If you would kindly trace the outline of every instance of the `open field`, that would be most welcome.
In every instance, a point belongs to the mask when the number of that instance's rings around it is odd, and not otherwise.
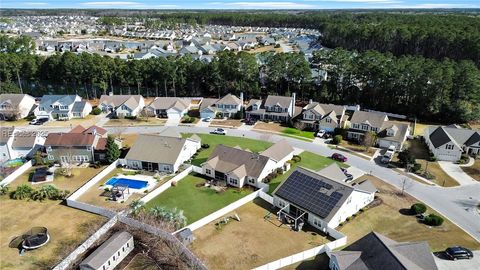
[[[128,126],[132,126],[155,125],[164,126],[167,120],[165,119],[161,119],[153,117],[148,117],[150,118],[139,118],[132,120],[134,119],[111,119],[104,125],[105,127],[112,126],[123,126],[127,127]]]
[[[473,165],[469,167],[461,167],[464,172],[468,174],[473,178],[478,181],[480,181],[480,159],[476,159],[474,165]]]
[[[288,226],[282,225],[278,222],[274,213],[269,218],[265,219],[266,214],[270,211],[274,211],[271,207],[271,205],[260,199],[255,199],[254,201],[246,204],[227,216],[232,216],[235,212],[240,217],[241,221],[232,220],[221,228],[217,229],[215,225],[216,221],[210,223],[201,228],[194,231],[195,239],[191,247],[194,253],[202,259],[210,269],[250,269],[270,262],[329,242],[329,240],[311,227],[306,225],[304,231],[298,232],[291,231]]]
[[[370,208],[342,226],[336,229],[347,235],[349,244],[364,236],[372,230],[385,235],[396,241],[427,241],[433,251],[440,251],[450,246],[459,245],[474,249],[479,249],[480,245],[478,242],[461,229],[446,219],[442,225],[438,227],[430,227],[424,224],[417,222],[415,216],[404,214],[405,210],[418,201],[414,198],[406,194],[401,196],[400,191],[388,184],[374,177],[365,175],[355,181],[361,181],[365,179],[370,179],[379,191],[377,195],[381,201],[380,205]],[[428,209],[427,213],[436,213],[433,209]]]
[[[407,142],[408,148],[415,157],[417,163],[422,165],[421,171],[427,170],[430,173],[436,177],[432,181],[441,186],[450,187],[459,185],[457,181],[444,172],[438,163],[439,162],[429,162],[428,160],[429,156],[427,146],[423,142],[418,139],[408,140]],[[393,160],[394,162],[398,160],[396,155]]]
[[[301,157],[301,161],[297,163],[292,163],[291,169],[287,172],[279,176],[272,180],[269,184],[269,195],[278,187],[278,185],[282,182],[294,171],[297,166],[304,167],[311,170],[317,171],[328,166],[336,161],[326,157],[322,156],[306,151],[303,151],[299,156]],[[342,163],[338,162],[336,163],[343,167],[349,167]]]
[[[103,217],[92,214],[65,206],[58,201],[46,201],[42,202],[22,200],[13,200],[8,198],[8,196],[3,196],[0,200],[0,269],[24,270],[35,269],[50,269],[64,257],[66,256],[107,220]],[[8,247],[10,241],[14,236],[18,236],[35,226],[47,227],[50,237],[50,241],[44,246],[36,250],[26,252],[24,256],[20,256],[18,249]]]
[[[31,186],[35,188],[39,188],[43,185],[47,185],[50,184],[55,186],[60,189],[68,190],[72,193],[88,181],[104,169],[104,167],[100,167],[99,169],[89,167],[85,168],[73,168],[72,171],[73,176],[69,178],[56,174],[52,182],[41,183],[32,185]],[[29,184],[28,180],[34,172],[34,167],[20,176],[9,185],[11,190],[15,189],[16,186],[23,184]]]
[[[207,160],[210,155],[214,150],[216,145],[221,144],[232,147],[238,146],[244,149],[248,149],[253,152],[259,152],[263,151],[272,145],[272,143],[264,141],[250,139],[219,135],[205,134],[197,134],[201,139],[201,144],[208,144],[211,146],[209,148],[203,149],[199,152],[198,156],[192,160],[192,164],[198,166]],[[185,133],[187,134],[183,134],[183,137],[189,137],[193,134],[189,134]]]
[[[241,120],[233,119],[229,119],[223,120],[213,119],[211,122],[210,126],[226,126],[234,128],[241,126],[242,124]]]
[[[170,208],[176,208],[180,210],[183,210],[188,224],[190,224],[208,215],[247,195],[251,193],[250,189],[227,188],[227,190],[219,193],[212,189],[201,186],[199,188],[195,185],[205,183],[205,179],[195,175],[187,175],[184,179],[178,182],[176,186],[171,187],[146,204],[147,207],[152,207],[156,205],[164,206]]]

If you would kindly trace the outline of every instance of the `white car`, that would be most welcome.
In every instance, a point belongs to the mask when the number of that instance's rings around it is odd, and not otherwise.
[[[389,163],[392,159],[395,153],[395,146],[391,145],[387,150],[385,154],[382,156],[381,161],[381,162],[385,164]]]
[[[211,117],[206,117],[206,119],[205,117],[203,121],[206,122],[211,122],[212,118],[211,120]]]
[[[324,130],[319,130],[316,135],[317,137],[322,138],[326,133],[326,131]]]
[[[209,133],[213,134],[222,135],[226,135],[227,133],[227,131],[221,128],[217,128],[215,129]]]

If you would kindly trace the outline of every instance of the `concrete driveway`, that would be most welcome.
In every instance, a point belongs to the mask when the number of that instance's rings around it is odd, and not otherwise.
[[[454,179],[461,185],[469,185],[473,184],[478,183],[477,181],[463,171],[461,167],[457,164],[455,164],[452,162],[442,161],[438,162],[440,166],[448,175]]]
[[[444,259],[443,252],[438,254],[435,254],[435,261],[439,270],[455,270],[459,269],[466,270],[476,270],[480,269],[480,251],[473,251],[474,255],[475,256],[471,259],[465,259],[453,261],[453,260]]]

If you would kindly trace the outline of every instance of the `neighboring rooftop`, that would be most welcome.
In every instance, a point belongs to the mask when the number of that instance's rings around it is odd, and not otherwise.
[[[130,241],[134,237],[129,233],[125,231],[122,232],[118,232],[113,235],[85,259],[81,263],[81,265],[89,266],[93,269],[100,269],[105,263],[109,258],[122,248],[126,243]]]
[[[350,120],[351,123],[367,123],[372,126],[376,127],[381,128],[384,122],[388,120],[388,116],[386,114],[382,113],[378,113],[362,111],[355,111],[352,116]]]
[[[281,96],[269,95],[266,100],[264,105],[270,107],[272,107],[278,104],[283,108],[286,108],[290,106],[292,101],[293,101],[293,97]]]
[[[434,127],[429,127],[428,131],[430,135],[430,140],[435,148],[443,145],[451,141],[455,143],[460,149],[462,145],[470,146],[480,141],[480,130],[474,130],[461,128],[457,126],[451,125],[453,126],[449,126],[443,127],[444,126]]]
[[[140,134],[139,136],[127,154],[125,158],[131,160],[145,161],[150,162],[167,164],[171,164],[175,163],[185,144],[186,140],[181,138],[151,134]]]

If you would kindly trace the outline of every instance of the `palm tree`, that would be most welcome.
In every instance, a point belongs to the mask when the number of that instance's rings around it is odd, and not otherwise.
[[[133,200],[129,205],[130,209],[132,210],[132,214],[135,215],[136,215],[144,209],[144,202],[139,200]]]
[[[30,197],[33,191],[33,188],[26,184],[21,184],[23,185],[17,186],[16,190],[12,193],[12,198],[15,199],[22,200]]]
[[[56,186],[50,185],[43,185],[39,190],[35,191],[32,195],[32,199],[36,200],[51,199],[56,199],[58,198],[60,194],[60,190],[55,187]]]
[[[0,185],[0,195],[4,195],[7,194],[10,188],[7,184],[3,185]]]

